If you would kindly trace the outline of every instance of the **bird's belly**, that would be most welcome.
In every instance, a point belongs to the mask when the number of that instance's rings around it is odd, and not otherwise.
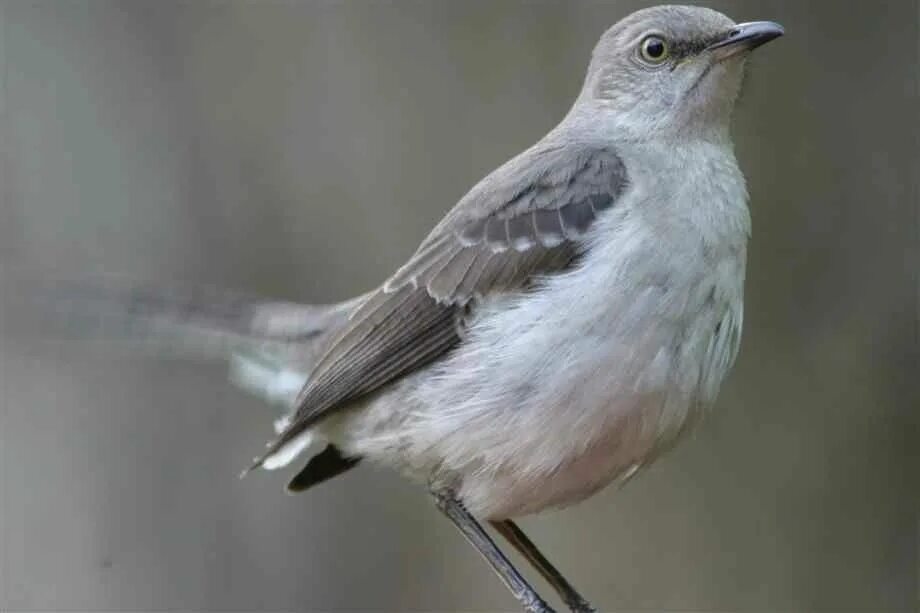
[[[726,311],[726,302],[709,298],[725,294],[723,276],[690,266],[683,279],[670,271],[643,272],[639,280],[617,276],[614,284],[583,267],[574,274],[553,279],[543,292],[500,305],[485,314],[452,355],[422,371],[415,373],[352,414],[355,420],[333,437],[345,450],[394,467],[435,487],[453,487],[471,512],[484,519],[518,516],[580,501],[616,479],[627,477],[671,445],[707,402],[700,402],[713,336]],[[713,380],[717,384],[726,368],[721,361]]]
[[[448,362],[434,377],[421,372],[354,414],[361,426],[351,423],[345,428],[354,444],[351,451],[379,460],[431,485],[453,487],[472,513],[484,518],[514,517],[581,501],[618,478],[623,479],[652,459],[667,439],[684,427],[694,401],[680,386],[681,356],[670,327],[657,325],[625,343],[607,330],[580,331],[580,335],[556,344],[555,351],[532,347],[532,351],[509,356],[498,364],[484,358],[477,368]],[[444,369],[464,374],[470,380],[445,385]],[[555,368],[553,360],[569,362],[570,368]],[[429,389],[434,380],[438,390]]]
[[[517,517],[579,502],[615,481],[621,484],[660,453],[666,438],[673,438],[689,420],[688,405],[676,411],[665,390],[639,395],[625,392],[617,394],[611,389],[611,398],[594,406],[585,405],[511,409],[492,425],[480,419],[470,419],[448,431],[443,420],[432,419],[429,413],[393,410],[408,397],[397,389],[324,423],[322,435],[348,452],[393,467],[409,477],[435,488],[451,487],[474,515],[486,519]]]
[[[548,508],[559,508],[580,502],[612,483],[623,484],[642,467],[653,460],[662,441],[657,435],[656,428],[649,428],[647,422],[656,420],[650,416],[657,411],[654,405],[645,410],[639,408],[615,421],[582,450],[570,454],[554,468],[533,470],[521,469],[528,464],[539,465],[544,458],[527,458],[520,454],[515,463],[505,469],[488,473],[472,472],[465,476],[461,483],[459,495],[474,514],[491,519],[502,519],[535,513]],[[609,409],[611,415],[622,412],[615,409]]]

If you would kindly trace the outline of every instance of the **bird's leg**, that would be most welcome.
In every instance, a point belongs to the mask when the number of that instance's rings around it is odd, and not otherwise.
[[[575,613],[594,613],[595,609],[576,590],[537,548],[534,544],[518,526],[510,520],[490,522],[497,532],[503,536],[541,575],[553,588],[571,611]]]
[[[494,541],[477,521],[463,506],[450,491],[433,492],[438,507],[453,523],[486,560],[518,601],[527,613],[554,613],[553,609],[543,600],[514,567],[508,559],[499,549]]]

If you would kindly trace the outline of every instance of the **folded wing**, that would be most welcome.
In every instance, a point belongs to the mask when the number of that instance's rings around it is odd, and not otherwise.
[[[255,468],[329,413],[443,356],[460,341],[459,321],[471,299],[501,292],[525,291],[538,277],[566,269],[578,255],[581,240],[604,211],[613,207],[626,185],[625,169],[612,149],[567,143],[543,142],[513,159],[475,186],[426,238],[411,259],[357,309],[317,365],[297,401],[297,409],[289,425],[269,447],[268,452],[253,464]]]

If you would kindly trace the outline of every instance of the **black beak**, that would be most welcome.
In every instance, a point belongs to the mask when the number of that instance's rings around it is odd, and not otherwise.
[[[730,30],[723,39],[709,46],[707,50],[713,52],[718,60],[723,60],[743,52],[749,51],[783,35],[785,31],[783,27],[775,22],[765,21],[738,24]]]

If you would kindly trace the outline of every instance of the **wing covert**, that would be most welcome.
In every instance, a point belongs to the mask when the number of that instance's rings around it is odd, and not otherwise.
[[[535,278],[566,269],[578,254],[580,243],[598,217],[615,204],[626,185],[625,167],[612,149],[565,144],[539,144],[508,162],[475,186],[425,239],[411,259],[357,309],[339,337],[331,343],[299,397],[297,410],[288,427],[253,466],[257,466],[325,415],[433,361],[451,350],[459,342],[458,319],[471,299],[493,293],[525,290]]]

